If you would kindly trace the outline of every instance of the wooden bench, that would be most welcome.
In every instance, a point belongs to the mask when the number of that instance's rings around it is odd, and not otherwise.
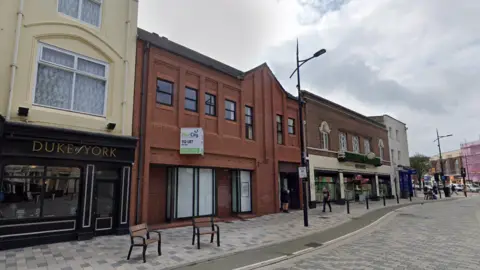
[[[144,264],[146,261],[146,250],[148,245],[156,242],[158,243],[157,250],[159,257],[161,254],[161,233],[158,231],[149,231],[146,224],[138,224],[140,225],[131,226],[129,230],[130,232],[131,244],[127,258],[129,261],[131,254],[132,250],[134,246],[139,246],[143,247],[143,258]],[[158,234],[158,238],[150,238],[150,233],[154,233]]]
[[[193,230],[192,245],[196,244],[195,243],[195,238],[197,238],[197,246],[199,250],[200,248],[200,235],[211,235],[210,243],[213,243],[215,233],[217,237],[217,246],[220,246],[220,233],[219,226],[214,223],[214,218],[212,217],[206,217],[204,218],[193,218],[192,220]],[[206,228],[206,230],[201,231],[200,228]]]

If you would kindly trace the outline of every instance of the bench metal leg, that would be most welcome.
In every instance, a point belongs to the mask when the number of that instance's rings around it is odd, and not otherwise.
[[[143,252],[142,256],[143,254],[143,260],[145,264],[146,262],[146,252],[147,246],[144,246],[143,248]]]
[[[200,249],[200,231],[201,230],[197,229],[197,248]]]
[[[213,243],[214,237],[214,233],[211,234],[211,239],[210,243]]]
[[[219,248],[220,244],[220,231],[218,227],[217,229],[217,245]]]
[[[195,227],[193,227],[192,241],[192,245],[196,244],[195,243]]]
[[[128,253],[127,260],[131,259],[130,258],[133,247],[133,245],[131,245]]]
[[[159,235],[159,238],[157,250],[159,256],[163,255],[162,254],[161,249],[161,235]]]

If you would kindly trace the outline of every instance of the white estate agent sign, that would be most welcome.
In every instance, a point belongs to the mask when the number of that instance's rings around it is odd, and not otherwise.
[[[202,128],[181,128],[180,137],[180,154],[199,154],[204,155],[204,134]]]

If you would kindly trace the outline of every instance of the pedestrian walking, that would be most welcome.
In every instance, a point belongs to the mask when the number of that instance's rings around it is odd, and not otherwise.
[[[285,186],[282,190],[281,195],[282,209],[284,213],[289,213],[288,209],[289,205],[290,196],[288,188]]]
[[[323,212],[325,212],[325,208],[327,203],[330,211],[331,213],[332,211],[330,201],[330,193],[328,189],[326,188],[328,187],[324,187],[323,190]]]
[[[454,194],[458,195],[456,188],[456,185],[454,184],[452,184],[451,190],[452,188],[452,193],[456,193]]]

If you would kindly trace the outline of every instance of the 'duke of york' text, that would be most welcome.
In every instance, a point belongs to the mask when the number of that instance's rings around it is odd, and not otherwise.
[[[110,147],[104,147],[84,145],[79,145],[81,146],[70,144],[51,142],[33,141],[32,150],[34,152],[39,152],[56,153],[78,155],[91,155],[105,157],[116,157],[116,148]]]

